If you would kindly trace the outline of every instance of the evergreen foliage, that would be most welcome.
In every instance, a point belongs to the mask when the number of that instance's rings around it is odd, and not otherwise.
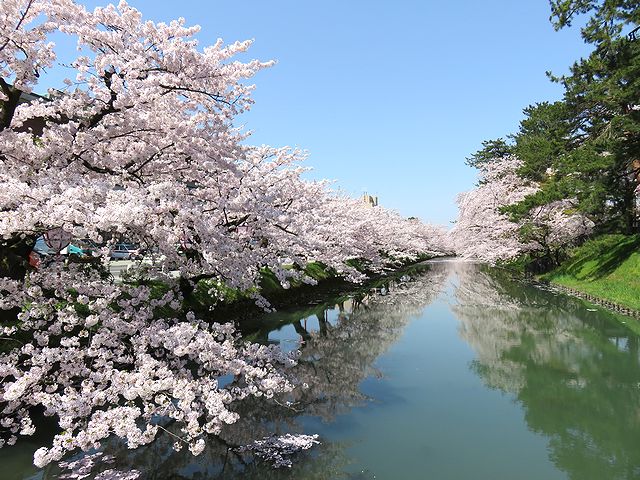
[[[552,25],[558,30],[572,25],[577,19],[585,21],[581,31],[582,39],[595,48],[588,56],[575,62],[567,75],[558,77],[548,73],[550,79],[563,85],[564,95],[561,101],[536,103],[524,109],[524,117],[516,133],[507,138],[483,142],[483,148],[467,160],[470,165],[479,168],[492,159],[514,154],[522,163],[517,173],[524,181],[534,182],[539,188],[519,201],[501,208],[515,222],[525,222],[536,209],[560,201],[570,202],[571,212],[583,215],[596,225],[595,233],[634,233],[639,228],[637,203],[640,175],[640,34],[638,28],[640,17],[640,2],[629,0],[550,0]],[[530,231],[520,229],[524,236]]]

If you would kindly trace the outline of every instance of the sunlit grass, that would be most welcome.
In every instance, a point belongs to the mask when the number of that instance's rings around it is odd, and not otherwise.
[[[559,268],[547,274],[543,278],[552,282],[572,288],[616,303],[629,308],[640,310],[640,236],[606,235],[588,242],[572,251],[569,259]]]

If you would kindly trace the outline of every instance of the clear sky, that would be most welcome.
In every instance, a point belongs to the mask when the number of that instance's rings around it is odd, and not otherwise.
[[[482,140],[504,136],[515,131],[525,106],[538,101],[559,99],[563,91],[544,76],[547,69],[560,74],[589,49],[582,42],[577,28],[555,32],[550,24],[548,0],[332,0],[312,1],[290,0],[187,0],[175,1],[129,0],[148,19],[161,22],[184,16],[188,24],[199,24],[201,47],[213,43],[219,36],[229,43],[237,40],[256,39],[248,57],[279,62],[273,67],[257,74],[253,110],[238,120],[254,133],[252,143],[297,146],[309,151],[308,165],[314,167],[311,177],[335,179],[338,187],[357,197],[365,191],[380,197],[380,204],[434,223],[447,224],[456,218],[455,195],[474,186],[476,173],[465,165],[465,158],[480,148]],[[79,1],[91,8],[109,1]]]

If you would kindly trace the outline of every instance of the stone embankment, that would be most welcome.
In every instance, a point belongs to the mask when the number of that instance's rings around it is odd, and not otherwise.
[[[600,298],[573,288],[557,284],[552,284],[554,288],[582,299],[584,299],[590,302],[604,307],[617,313],[634,317],[640,319],[640,311],[629,308],[608,300]]]

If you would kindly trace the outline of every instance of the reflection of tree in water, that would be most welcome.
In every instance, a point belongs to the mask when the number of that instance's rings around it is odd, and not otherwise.
[[[300,360],[292,373],[306,388],[297,388],[287,400],[293,402],[293,407],[284,407],[281,399],[265,409],[265,402],[251,399],[239,404],[240,418],[236,424],[226,427],[219,440],[211,439],[203,453],[195,458],[186,449],[175,453],[171,446],[174,440],[168,435],[164,435],[151,445],[128,451],[124,445],[114,444],[106,448],[106,453],[116,458],[117,465],[108,466],[123,471],[134,469],[142,472],[141,479],[151,480],[212,479],[218,478],[231,479],[365,479],[370,478],[367,473],[349,474],[344,471],[349,461],[344,452],[346,445],[321,439],[322,444],[298,456],[291,469],[274,469],[236,453],[229,448],[248,443],[256,438],[289,432],[302,433],[299,417],[309,415],[328,420],[365,400],[359,389],[360,382],[375,373],[374,361],[398,340],[405,326],[427,306],[438,295],[446,279],[446,271],[436,266],[408,281],[391,281],[379,286],[372,292],[342,299],[335,305],[316,308],[313,314],[318,320],[318,329],[313,331],[306,329],[299,312],[288,319],[302,339]],[[302,316],[308,319],[311,312],[307,311]],[[330,319],[329,312],[338,316]]]
[[[430,269],[428,273],[410,282],[389,284],[377,289],[378,293],[358,297],[337,305],[338,317],[337,322],[329,322],[326,311],[318,316],[319,330],[315,332],[302,331],[299,322],[296,329],[305,341],[296,374],[300,381],[309,385],[309,389],[297,389],[294,393],[295,400],[303,405],[306,413],[328,419],[361,402],[364,398],[358,387],[366,377],[377,374],[373,365],[376,359],[398,340],[405,326],[425,308],[440,293],[447,274],[440,269]]]
[[[638,353],[638,337],[620,326],[608,314],[588,312],[580,301],[561,295],[552,295],[511,279],[504,273],[468,264],[457,267],[459,283],[455,295],[457,304],[452,307],[461,322],[460,335],[476,350],[477,358],[472,367],[487,385],[515,395],[524,408],[527,423],[532,430],[550,438],[549,448],[552,461],[574,479],[640,479],[640,452],[636,444],[640,434],[640,363]]]

